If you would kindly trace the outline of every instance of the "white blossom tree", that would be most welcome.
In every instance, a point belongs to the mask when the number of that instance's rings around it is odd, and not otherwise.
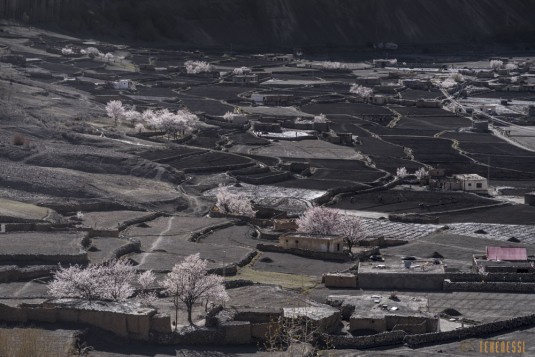
[[[223,277],[207,273],[207,261],[200,258],[200,254],[198,253],[186,257],[183,262],[176,264],[171,271],[162,282],[161,285],[168,296],[172,297],[175,310],[175,332],[177,329],[178,311],[181,305],[186,305],[188,322],[193,326],[192,315],[192,310],[195,303],[202,301],[208,298],[223,302],[228,300],[228,295],[224,287],[224,281]]]
[[[336,232],[344,237],[344,241],[350,253],[353,247],[360,241],[366,237],[360,218],[352,215],[345,214],[340,217],[340,221],[338,227],[336,228]]]
[[[101,267],[101,275],[100,280],[102,285],[101,288],[101,298],[116,301],[124,301],[133,295],[134,291],[132,284],[135,280],[136,276],[134,266],[125,260],[114,259],[106,264],[107,265]]]
[[[502,68],[504,64],[503,61],[499,60],[491,60],[489,64],[492,69],[495,70]]]
[[[397,168],[396,173],[396,177],[400,179],[402,179],[408,176],[408,172],[406,168],[404,167],[399,167],[401,168]]]
[[[417,179],[421,181],[428,177],[429,173],[424,167],[422,167],[415,172],[415,177],[416,175]]]
[[[55,272],[53,281],[49,283],[48,288],[50,294],[57,298],[79,298],[91,302],[95,300],[109,300],[119,302],[125,301],[132,296],[135,290],[133,284],[137,278],[134,266],[124,260],[115,259],[104,265],[97,265],[91,264],[84,268],[78,265],[66,267],[61,267]],[[150,272],[145,275],[153,274]]]
[[[513,63],[509,63],[505,65],[505,69],[511,71],[517,70],[518,69],[518,65]]]
[[[141,288],[141,291],[137,294],[136,298],[141,306],[152,306],[157,299],[157,294],[153,291],[148,291],[155,286],[155,280],[156,278],[152,271],[146,271],[143,273],[138,275],[137,281]]]
[[[61,51],[62,55],[67,56],[71,56],[75,54],[74,50],[72,48],[68,47],[65,47],[61,49]]]
[[[357,84],[353,84],[350,88],[349,92],[356,95],[361,98],[366,100],[371,96],[373,95],[373,90],[370,88]]]
[[[212,65],[204,61],[188,61],[184,63],[186,70],[187,74],[197,74],[205,72],[210,72],[214,69]]]
[[[80,298],[91,302],[100,299],[103,294],[102,278],[102,267],[94,265],[89,265],[88,267],[84,268],[78,265],[74,265],[65,268],[61,267],[55,272],[53,281],[48,284],[48,290],[49,294],[57,298]]]
[[[216,202],[215,207],[218,209],[220,213],[227,214],[234,214],[252,217],[255,215],[255,212],[252,205],[250,200],[245,194],[241,193],[233,193],[229,191],[227,187],[220,185],[217,191],[216,196]]]
[[[137,133],[141,133],[145,131],[145,126],[141,123],[137,123],[134,128]]]
[[[224,119],[229,122],[232,122],[234,117],[236,116],[236,114],[232,112],[228,111],[223,115],[223,117]]]
[[[320,64],[320,65],[323,69],[332,70],[337,70],[348,69],[348,66],[345,64],[338,62],[325,61]]]
[[[122,102],[118,100],[112,100],[107,103],[106,108],[106,112],[108,116],[114,120],[114,125],[117,126],[119,120],[123,118],[125,114],[125,109],[123,106]]]
[[[251,68],[247,67],[238,67],[233,69],[233,74],[236,75],[242,75],[247,74],[252,72]]]
[[[316,116],[315,115],[313,121],[316,123],[327,123],[328,121],[327,117],[323,114],[320,114]]]
[[[126,120],[131,126],[135,126],[135,124],[141,120],[142,116],[142,114],[134,109],[129,109],[131,110],[125,110],[124,115],[124,116]]]
[[[335,234],[337,228],[340,223],[341,216],[338,210],[319,206],[307,209],[303,215],[297,220],[298,231],[307,233],[328,235]]]

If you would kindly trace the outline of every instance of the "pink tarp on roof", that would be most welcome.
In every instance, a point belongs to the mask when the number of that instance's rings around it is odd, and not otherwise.
[[[486,247],[486,252],[487,260],[491,260],[496,261],[494,260],[509,261],[527,261],[527,252],[526,248],[499,247]]]

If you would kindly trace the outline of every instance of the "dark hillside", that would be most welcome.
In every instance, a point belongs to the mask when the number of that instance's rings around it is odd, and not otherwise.
[[[169,39],[187,46],[210,47],[261,48],[293,47],[326,48],[363,47],[371,43],[392,41],[401,45],[452,44],[494,41],[535,41],[535,0],[0,0],[0,17],[28,21],[32,24],[56,26],[63,30],[90,35],[102,35],[149,41]]]

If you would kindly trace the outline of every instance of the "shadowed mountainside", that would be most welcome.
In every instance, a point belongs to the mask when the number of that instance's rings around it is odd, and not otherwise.
[[[136,40],[171,40],[188,46],[203,47],[233,47],[248,48],[306,47],[315,48],[362,47],[374,42],[392,41],[400,44],[423,45],[431,43],[464,43],[490,41],[532,41],[535,37],[535,0],[338,0],[88,0],[0,0],[0,17],[28,21],[32,24],[55,26],[63,30],[89,35],[123,37]]]

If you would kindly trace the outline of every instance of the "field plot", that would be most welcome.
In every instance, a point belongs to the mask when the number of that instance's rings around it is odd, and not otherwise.
[[[341,209],[362,210],[390,213],[429,213],[446,211],[497,204],[499,201],[488,199],[472,194],[461,192],[443,192],[396,190],[392,190],[360,194],[342,200],[333,206]]]
[[[535,224],[535,207],[524,205],[514,205],[510,206],[495,207],[471,212],[464,212],[450,213],[446,215],[442,215],[440,218],[440,223],[467,223],[471,222],[484,223],[493,223],[518,225],[527,224]]]
[[[411,148],[416,160],[430,164],[446,164],[454,162],[466,163],[471,161],[467,157],[463,156],[456,150],[452,146],[453,142],[447,139],[420,137],[411,137],[389,136],[387,141],[406,147]]]
[[[340,146],[319,140],[302,140],[304,141],[294,142],[287,141],[281,142],[274,142],[269,146],[257,149],[253,149],[254,154],[265,156],[269,156],[283,158],[321,159],[342,159],[347,160],[354,159],[358,159],[359,157],[353,148]]]
[[[319,277],[326,272],[339,272],[348,270],[357,264],[354,262],[339,262],[327,261],[316,259],[311,259],[286,253],[263,252],[260,258],[256,259],[252,268],[259,271],[264,271],[284,273],[288,273]]]
[[[180,95],[179,97],[182,103],[192,112],[202,112],[211,115],[218,116],[223,116],[226,112],[234,110],[234,106],[228,105],[216,100],[210,99],[202,99],[187,97]]]
[[[206,153],[206,151],[201,149],[196,149],[188,147],[181,147],[178,149],[160,149],[143,151],[137,154],[143,158],[150,160],[155,161],[163,160],[175,157],[186,156],[193,154],[197,154]]]
[[[342,180],[354,182],[372,182],[377,180],[385,176],[385,173],[377,170],[372,169],[366,170],[347,170],[325,169],[321,169],[319,168],[314,170],[314,172],[311,178],[319,180]]]
[[[76,340],[75,335],[81,332],[76,330],[46,329],[19,327],[12,328],[2,327],[0,330],[0,356],[30,356],[43,357],[66,356],[71,355],[74,349]]]
[[[202,244],[189,241],[192,233],[229,222],[223,219],[200,217],[190,217],[173,216],[169,217],[161,217],[145,224],[129,228],[125,233],[128,237],[134,238],[140,241],[142,253],[132,255],[132,259],[138,263],[140,271],[152,269],[159,272],[170,271],[174,265],[188,255],[200,252],[202,259],[209,259],[209,268],[215,268],[238,262],[246,257],[252,250],[246,247],[230,246],[222,244]]]
[[[250,164],[254,163],[250,160],[241,156],[216,152],[206,152],[199,154],[193,155],[168,161],[168,164],[178,169],[188,169],[193,170],[203,168],[210,168],[216,171],[220,168],[220,170],[225,170],[227,166]]]
[[[356,189],[365,189],[371,187],[365,184],[349,180],[345,180],[342,176],[338,179],[322,179],[308,178],[295,180],[291,180],[275,183],[274,186],[280,187],[301,189],[320,190],[324,190],[324,191],[338,187],[346,187],[350,186]]]
[[[0,235],[0,261],[10,264],[16,264],[17,261],[21,264],[34,263],[45,263],[54,264],[61,262],[82,263],[87,261],[86,253],[82,246],[83,239],[86,233],[80,232],[13,232]]]
[[[408,107],[400,107],[396,106],[390,108],[404,116],[412,116],[410,117],[419,116],[432,116],[445,117],[450,116],[455,117],[457,116],[453,113],[440,108],[430,108]]]
[[[360,116],[370,115],[387,116],[392,116],[393,114],[388,108],[369,104],[359,103],[330,103],[326,104],[311,104],[303,106],[302,109],[305,112],[317,115],[321,113],[328,115],[329,114],[342,114]]]
[[[361,144],[355,146],[355,150],[359,151],[366,155],[371,155],[376,156],[387,157],[404,158],[408,155],[405,154],[403,146],[392,144],[387,141],[376,138],[370,137],[365,137],[360,139]]]
[[[249,88],[242,86],[216,85],[207,85],[205,86],[200,86],[194,87],[181,93],[193,96],[197,96],[200,98],[209,98],[219,100],[235,100],[240,99],[238,95],[252,90]]]
[[[426,99],[442,99],[444,98],[443,94],[439,91],[429,91],[421,90],[407,89],[405,90],[400,92],[403,99],[411,100]]]
[[[398,168],[404,167],[411,173],[415,171],[424,166],[417,162],[406,159],[394,158],[385,157],[377,156],[369,156],[377,168],[387,171],[391,174],[395,175]]]
[[[271,142],[270,141],[266,139],[258,137],[250,133],[246,132],[247,133],[237,133],[229,135],[228,136],[229,139],[233,142],[240,145],[267,145]]]
[[[5,199],[0,199],[0,217],[2,217],[2,221],[5,222],[21,220],[28,221],[39,221],[44,220],[48,217],[52,218],[54,214],[54,211],[47,208],[21,202]]]
[[[87,212],[83,214],[82,222],[84,226],[89,227],[95,229],[117,229],[119,225],[123,223],[128,220],[135,219],[139,219],[145,217],[147,217],[152,214],[150,212],[132,211],[108,211],[104,212]]]
[[[408,129],[439,132],[445,130],[454,130],[465,127],[471,127],[472,123],[471,119],[454,116],[446,116],[442,117],[436,116],[432,116],[428,117],[424,116],[417,116],[413,117],[403,117],[398,123],[394,129]]]

